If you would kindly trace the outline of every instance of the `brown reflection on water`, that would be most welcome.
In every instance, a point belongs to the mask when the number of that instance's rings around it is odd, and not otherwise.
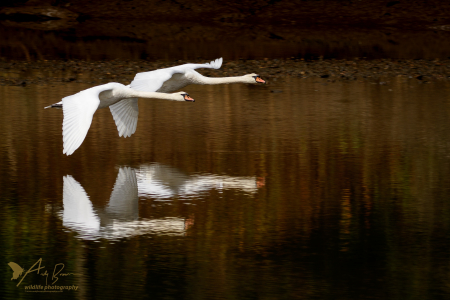
[[[48,105],[89,86],[81,84],[46,86],[0,87],[0,144],[2,205],[0,249],[7,260],[31,266],[40,256],[50,265],[63,261],[68,269],[84,274],[67,282],[80,285],[81,293],[73,293],[68,297],[125,298],[148,296],[155,298],[221,299],[370,298],[382,299],[433,298],[448,294],[450,207],[449,203],[450,159],[449,86],[442,83],[419,84],[413,81],[393,80],[386,85],[356,82],[330,83],[318,80],[286,79],[265,87],[241,85],[189,87],[184,89],[196,98],[196,103],[140,100],[140,115],[136,134],[127,139],[119,138],[109,110],[97,111],[87,138],[79,149],[70,157],[62,155],[61,110],[43,110]],[[101,238],[93,242],[80,239],[77,231],[64,226],[60,213],[63,206],[63,176],[70,175],[83,187],[96,214],[107,209],[120,168],[127,167],[150,172],[151,166],[165,166],[166,170],[156,181],[172,187],[201,176],[220,178],[264,178],[264,184],[252,192],[236,188],[212,187],[192,195],[174,193],[162,199],[157,193],[139,193],[137,221],[173,218],[187,221],[183,235],[165,235],[153,231],[112,240]],[[0,285],[7,295],[16,298],[24,293],[10,283],[10,274],[6,272]]]

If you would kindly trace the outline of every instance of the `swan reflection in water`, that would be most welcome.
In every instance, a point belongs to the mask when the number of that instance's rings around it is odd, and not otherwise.
[[[238,189],[247,193],[255,193],[259,187],[264,186],[264,180],[253,177],[239,177],[212,175],[196,175],[188,176],[173,168],[157,164],[143,166],[138,170],[128,167],[120,167],[119,172],[107,206],[102,209],[95,209],[86,192],[79,182],[69,175],[63,177],[63,210],[62,217],[64,226],[79,233],[79,237],[83,239],[117,239],[146,234],[181,236],[186,234],[187,229],[194,224],[194,216],[188,218],[170,217],[158,219],[149,219],[139,218],[139,209],[138,205],[139,197],[151,197],[155,201],[170,201],[169,199],[175,197],[191,197],[211,189],[225,189],[229,188]]]
[[[264,178],[257,178],[253,176],[243,177],[209,174],[205,174],[187,175],[174,168],[158,164],[141,165],[137,173],[138,192],[140,197],[148,197],[157,198],[157,201],[170,201],[173,197],[186,198],[192,198],[213,189],[221,191],[225,189],[235,189],[245,193],[254,194],[261,187],[265,185]]]

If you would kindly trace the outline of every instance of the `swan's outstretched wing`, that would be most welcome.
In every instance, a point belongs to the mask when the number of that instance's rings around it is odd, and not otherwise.
[[[155,92],[159,90],[167,80],[171,79],[172,75],[178,73],[184,73],[188,70],[192,69],[205,68],[209,68],[218,69],[221,67],[223,59],[219,58],[209,63],[201,64],[186,64],[163,69],[156,70],[147,72],[137,73],[133,81],[131,82],[130,87],[133,89],[140,91]]]
[[[72,228],[85,234],[96,234],[100,228],[100,221],[98,217],[95,213],[91,202],[83,187],[71,176],[69,175],[63,177],[63,204],[64,208],[63,213],[63,225],[67,227]]]
[[[159,90],[166,81],[170,79],[177,71],[172,69],[168,68],[166,69],[161,69],[153,71],[142,73],[138,73],[135,77],[135,79],[131,82],[130,87],[138,91],[155,92]],[[145,74],[145,76],[137,76]]]
[[[179,67],[192,69],[205,68],[219,69],[221,67],[223,60],[223,58],[219,58],[217,59],[212,61],[208,63],[202,64],[186,64],[174,67],[172,68],[177,68]]]
[[[139,214],[138,209],[138,190],[136,174],[133,168],[128,167],[124,167],[119,169],[119,171],[110,199],[108,206],[106,207],[106,211],[114,216],[123,219],[131,220],[137,219]]]
[[[92,118],[100,103],[99,96],[100,92],[111,89],[110,83],[105,85],[97,86],[80,92],[62,99],[64,119],[63,122],[63,142],[64,148],[63,153],[70,155],[81,145],[85,138],[92,122]]]
[[[119,134],[119,136],[129,137],[135,133],[137,125],[138,117],[138,98],[128,98],[130,99],[125,99],[113,105],[109,106],[111,112],[115,121]]]
[[[159,199],[166,199],[178,194],[180,189],[184,186],[185,182],[189,180],[190,177],[175,168],[156,163],[149,165],[141,165],[136,175],[138,179],[138,191],[140,196],[149,197],[147,196],[155,197]]]

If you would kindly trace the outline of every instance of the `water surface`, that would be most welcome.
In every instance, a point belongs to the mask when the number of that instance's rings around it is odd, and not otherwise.
[[[30,298],[161,299],[444,299],[449,293],[450,257],[449,253],[450,205],[449,85],[442,83],[423,84],[398,78],[385,84],[365,82],[330,82],[314,79],[285,79],[264,87],[243,85],[188,87],[184,89],[197,99],[195,103],[182,103],[159,100],[139,100],[140,115],[136,133],[130,138],[119,138],[109,109],[97,111],[85,142],[69,157],[62,154],[62,110],[43,110],[46,106],[89,86],[77,83],[20,87],[0,86],[0,187],[1,193],[0,250],[4,258],[0,284],[1,294],[10,299]],[[64,272],[77,274],[61,278],[54,285],[75,285],[79,290],[59,293],[25,291],[25,286],[45,284],[45,277],[31,272],[17,288],[18,280],[11,280],[13,273],[6,263],[15,262],[27,271],[40,258],[50,274],[57,263],[64,263]]]

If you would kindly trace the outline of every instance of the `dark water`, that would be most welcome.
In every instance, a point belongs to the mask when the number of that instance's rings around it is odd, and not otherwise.
[[[1,195],[0,232],[2,261],[0,286],[2,298],[131,299],[446,299],[450,293],[450,156],[449,85],[439,83],[421,84],[411,81],[393,80],[384,85],[365,83],[328,83],[324,81],[288,79],[264,87],[243,85],[188,87],[184,89],[197,99],[195,103],[182,103],[159,100],[140,100],[140,115],[136,134],[127,139],[119,138],[109,110],[98,111],[85,141],[71,157],[62,155],[62,111],[42,108],[89,86],[80,84],[0,87],[0,187]],[[44,292],[35,285],[45,286],[47,274],[49,287],[77,286],[77,291]],[[14,280],[8,262],[14,262],[24,269],[23,275]],[[52,274],[62,267],[65,274],[53,285]],[[42,257],[41,270],[24,275]]]

